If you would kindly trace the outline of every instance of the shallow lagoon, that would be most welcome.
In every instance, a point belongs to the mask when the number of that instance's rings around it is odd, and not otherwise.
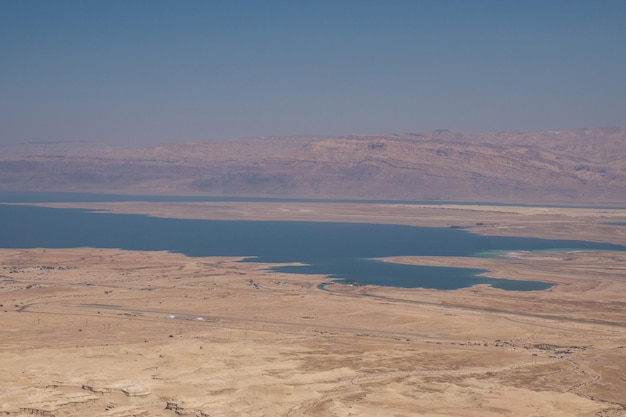
[[[340,223],[196,220],[159,218],[142,215],[115,214],[75,209],[54,209],[41,207],[0,204],[0,248],[64,248],[77,247],[118,248],[127,250],[170,251],[192,256],[221,256],[244,257],[251,261],[272,264],[299,263],[303,265],[282,265],[269,267],[270,270],[302,274],[322,274],[338,280],[363,284],[444,289],[456,289],[483,283],[506,290],[539,290],[551,287],[547,283],[489,278],[478,275],[485,271],[472,269],[405,265],[377,261],[373,259],[394,256],[477,256],[489,251],[576,250],[626,250],[624,246],[593,242],[510,237],[482,236],[458,229],[353,223]]]

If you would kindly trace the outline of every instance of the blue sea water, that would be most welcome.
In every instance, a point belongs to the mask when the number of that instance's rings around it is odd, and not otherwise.
[[[527,251],[559,248],[575,250],[626,250],[625,246],[603,243],[568,240],[551,240],[531,238],[484,236],[457,229],[356,223],[191,220],[152,217],[143,215],[115,214],[76,209],[56,209],[24,205],[0,205],[0,248],[70,248],[75,247],[118,248],[127,250],[170,251],[194,257],[207,256],[223,256],[244,257],[250,261],[272,264],[299,263],[303,265],[281,265],[267,267],[272,270],[301,274],[321,274],[344,282],[414,288],[458,289],[478,284],[486,284],[506,290],[540,290],[549,288],[552,284],[533,281],[519,281],[482,277],[482,270],[458,268],[417,266],[378,261],[374,258],[397,256],[472,256],[489,251]]]

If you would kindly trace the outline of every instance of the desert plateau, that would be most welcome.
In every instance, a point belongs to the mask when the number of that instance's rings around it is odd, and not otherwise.
[[[226,257],[189,257],[175,253],[81,247],[60,249],[38,248],[0,249],[0,364],[0,415],[13,416],[381,416],[626,416],[626,302],[626,253],[619,251],[564,251],[507,253],[497,257],[396,257],[387,262],[483,268],[498,278],[548,281],[554,285],[545,291],[505,291],[482,285],[455,290],[349,285],[333,282],[326,277],[289,274],[267,270],[267,265]],[[614,209],[466,205],[374,204],[305,202],[93,203],[45,203],[49,205],[168,217],[397,223],[462,228],[482,234],[572,238],[626,245],[626,227],[612,224],[626,221],[626,210]]]

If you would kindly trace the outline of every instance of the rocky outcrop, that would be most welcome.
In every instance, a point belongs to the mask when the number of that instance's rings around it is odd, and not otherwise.
[[[49,417],[54,417],[55,414],[51,411],[42,409],[34,408],[21,408],[19,413],[26,415],[38,416]]]
[[[167,401],[165,409],[175,412],[176,415],[181,416],[206,417],[210,417],[209,414],[202,411],[184,407],[178,401],[172,400]]]

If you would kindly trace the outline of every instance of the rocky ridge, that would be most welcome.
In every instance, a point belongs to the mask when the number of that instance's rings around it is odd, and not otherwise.
[[[626,128],[594,128],[557,131],[471,134],[442,130],[418,134],[355,135],[338,137],[279,137],[249,138],[210,142],[172,142],[144,148],[112,147],[84,142],[64,142],[0,146],[0,190],[57,191],[183,195],[284,197],[292,198],[429,200],[520,203],[621,205],[626,201]]]

